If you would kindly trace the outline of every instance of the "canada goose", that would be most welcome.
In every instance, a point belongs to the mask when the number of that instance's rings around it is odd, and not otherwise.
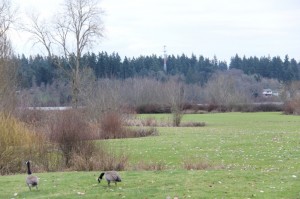
[[[117,185],[117,182],[121,182],[121,178],[117,172],[115,171],[108,171],[101,173],[98,179],[99,184],[100,183],[104,175],[108,183],[108,186],[110,186],[110,182],[115,182],[115,185]]]
[[[38,178],[35,176],[31,175],[32,173],[30,167],[30,162],[28,161],[26,161],[27,169],[27,173],[28,175],[26,179],[26,183],[31,191],[31,187],[36,187],[37,190],[38,188]]]

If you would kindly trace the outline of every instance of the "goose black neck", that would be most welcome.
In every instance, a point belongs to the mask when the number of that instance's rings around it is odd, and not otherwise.
[[[30,175],[32,174],[30,167],[30,163],[28,161],[27,164],[27,174]]]
[[[104,174],[105,173],[101,173],[99,177],[101,180],[103,178]]]

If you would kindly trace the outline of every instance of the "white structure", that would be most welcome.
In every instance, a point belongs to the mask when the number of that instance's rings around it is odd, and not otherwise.
[[[271,89],[263,89],[263,93],[262,91],[263,96],[268,97],[273,95],[273,93]]]
[[[167,67],[166,62],[167,64],[167,58],[166,45],[164,45],[164,52],[163,50],[164,54],[164,71],[167,72]]]

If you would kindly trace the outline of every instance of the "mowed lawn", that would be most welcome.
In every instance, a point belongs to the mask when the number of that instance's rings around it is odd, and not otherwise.
[[[183,116],[183,121],[206,122],[206,127],[159,127],[159,136],[131,139],[99,141],[99,144],[108,143],[111,149],[129,155],[128,170],[120,172],[123,182],[108,187],[105,181],[98,184],[97,179],[100,172],[72,172],[38,173],[40,184],[38,192],[34,189],[30,192],[25,184],[26,174],[13,175],[0,177],[0,198],[116,198],[164,198],[168,196],[182,198],[300,198],[300,116],[284,115],[280,113],[214,113],[210,114],[191,114]],[[171,116],[166,114],[159,114],[155,115],[140,115],[141,118],[152,117],[165,121],[171,120]],[[156,165],[163,170],[147,171],[141,170],[142,165]],[[209,165],[199,170],[186,170],[185,165]]]

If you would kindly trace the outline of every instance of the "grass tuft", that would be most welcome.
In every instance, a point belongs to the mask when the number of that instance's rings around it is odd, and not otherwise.
[[[184,169],[189,170],[217,170],[224,169],[226,168],[222,165],[214,165],[208,161],[204,160],[200,160],[194,161],[196,160],[187,159],[189,160],[184,160],[183,167]]]
[[[138,170],[151,171],[159,171],[166,170],[167,168],[166,163],[162,161],[154,162],[147,163],[143,161],[141,161],[137,163],[133,166],[133,170],[137,170],[140,171]]]

